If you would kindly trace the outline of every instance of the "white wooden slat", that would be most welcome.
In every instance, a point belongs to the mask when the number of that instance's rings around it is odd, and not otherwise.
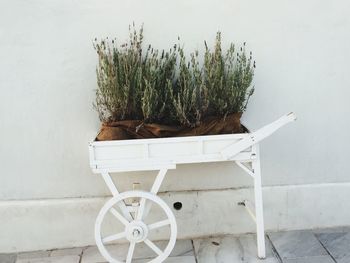
[[[119,221],[125,225],[125,226],[129,224],[129,220],[128,222],[115,208],[112,208],[108,211],[110,211],[110,213],[114,215]]]
[[[103,238],[102,241],[104,244],[110,242],[121,239],[125,237],[126,237],[126,233],[125,232],[121,232],[121,233],[111,235]]]
[[[136,243],[135,242],[131,242],[129,248],[126,260],[126,263],[131,263],[133,255],[135,248]]]
[[[159,255],[161,255],[163,253],[161,249],[158,248],[151,240],[147,239],[143,242],[146,244],[146,245],[150,247],[153,251]]]
[[[247,173],[253,178],[254,178],[254,174],[253,171],[252,171],[247,167],[240,162],[239,161],[235,161],[236,164]]]
[[[159,221],[158,222],[148,225],[148,229],[151,230],[159,228],[170,224],[170,220],[169,219],[165,219],[167,220]]]

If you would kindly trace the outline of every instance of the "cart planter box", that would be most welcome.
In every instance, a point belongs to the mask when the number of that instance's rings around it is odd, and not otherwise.
[[[143,242],[158,255],[148,262],[157,263],[163,262],[170,254],[176,242],[177,230],[176,220],[172,211],[164,201],[156,195],[166,174],[169,169],[176,169],[176,164],[229,161],[233,161],[249,175],[254,179],[254,203],[243,199],[241,204],[245,207],[256,223],[258,254],[259,258],[265,258],[265,245],[260,163],[259,142],[286,124],[296,119],[294,113],[290,113],[254,132],[249,133],[201,136],[151,139],[139,139],[116,141],[92,141],[89,146],[90,156],[90,164],[94,173],[100,173],[114,196],[102,208],[97,218],[95,226],[95,235],[96,243],[102,255],[110,262],[117,263],[122,262],[131,263],[136,243]],[[155,170],[159,171],[150,192],[140,191],[135,190],[119,193],[110,176],[111,172],[142,171],[148,171]],[[101,230],[105,217],[109,212],[126,227],[122,233],[113,233],[103,236]],[[169,227],[170,233],[168,246],[163,251],[150,240],[150,234],[154,229]],[[126,239],[130,244],[129,249],[124,261],[113,257],[108,249],[108,244],[121,239]],[[144,223],[152,206],[157,206],[164,211],[166,218],[149,224]]]

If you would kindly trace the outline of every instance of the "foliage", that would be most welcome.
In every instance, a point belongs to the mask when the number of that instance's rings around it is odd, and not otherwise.
[[[180,123],[186,126],[198,126],[203,116],[207,110],[209,102],[207,90],[203,82],[202,71],[198,61],[198,52],[192,53],[191,55],[191,60],[187,63],[183,48],[178,47],[179,60],[178,77],[177,77],[173,88],[174,92],[171,90],[172,103],[175,111],[176,117]]]
[[[96,91],[96,101],[95,106],[102,122],[107,122],[131,119],[142,120],[147,123],[152,122],[162,124],[178,124],[191,127],[198,126],[204,118],[211,116],[223,116],[236,112],[243,112],[246,108],[248,101],[254,90],[251,86],[254,74],[255,62],[253,64],[251,54],[247,58],[244,44],[237,53],[232,43],[224,55],[221,46],[221,33],[217,33],[215,45],[212,52],[205,43],[204,61],[202,66],[199,62],[200,58],[198,51],[191,53],[188,59],[181,44],[176,44],[168,51],[159,52],[150,45],[143,51],[143,26],[137,31],[134,27],[129,29],[130,33],[128,42],[118,46],[115,38],[111,41],[107,39],[99,41],[95,38],[94,47],[98,53],[99,62],[96,70],[98,87]]]
[[[204,81],[209,93],[210,103],[209,114],[213,115],[222,116],[235,112],[244,112],[246,108],[248,101],[255,89],[251,86],[254,74],[255,62],[252,66],[252,55],[247,59],[245,52],[245,44],[241,47],[239,52],[235,53],[235,49],[234,44],[231,44],[225,55],[223,55],[221,44],[221,33],[218,31],[216,38],[215,47],[212,53],[205,42],[204,64],[203,68],[204,72]]]

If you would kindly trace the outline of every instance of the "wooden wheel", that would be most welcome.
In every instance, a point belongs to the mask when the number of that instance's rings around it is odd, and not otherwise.
[[[152,193],[141,191],[127,191],[116,196],[109,200],[102,208],[96,220],[95,229],[95,239],[99,250],[105,259],[112,263],[123,263],[121,262],[131,263],[132,261],[136,244],[143,242],[158,255],[147,263],[159,263],[164,261],[170,254],[176,242],[177,230],[177,224],[173,213],[166,203],[160,198]],[[122,239],[126,239],[129,243],[129,247],[125,261],[120,261],[120,259],[113,258],[106,246],[110,243]],[[155,243],[150,240],[149,232],[162,227],[170,227],[170,234],[169,241],[165,249],[161,250]],[[118,221],[123,225],[124,231],[117,233],[113,233],[109,235],[102,236],[101,231],[102,224],[108,212],[114,216],[113,219]],[[147,212],[146,201],[147,205],[158,206],[164,211],[167,218],[147,225],[144,220]],[[137,206],[132,206],[135,212],[134,216],[128,213],[127,215],[119,212],[116,208],[122,205],[126,209],[124,202],[128,199],[139,199]]]

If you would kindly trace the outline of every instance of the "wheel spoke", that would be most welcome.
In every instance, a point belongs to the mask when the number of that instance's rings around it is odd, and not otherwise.
[[[133,255],[135,247],[136,242],[135,244],[135,242],[131,242],[129,248],[127,257],[126,262],[127,263],[131,263],[131,262]]]
[[[132,221],[133,219],[133,218],[124,201],[122,201],[117,204],[121,210],[124,216],[128,221]]]
[[[145,208],[146,199],[145,198],[141,198],[139,207],[137,213],[136,220],[141,220],[143,219],[143,215]]]
[[[147,204],[145,206],[144,215],[142,216],[146,217],[147,217],[147,216],[149,213],[152,207],[152,202],[147,202]]]
[[[125,225],[129,224],[129,221],[124,218],[116,209],[112,207],[109,211],[122,223]]]
[[[148,225],[148,229],[150,230],[159,228],[170,224],[170,220],[168,219],[161,221]]]
[[[121,233],[111,235],[106,237],[102,239],[102,241],[104,244],[110,242],[126,237],[126,233],[125,232],[121,232]]]
[[[164,252],[162,250],[158,248],[159,247],[155,245],[151,240],[147,239],[143,242],[152,249],[156,254],[160,255]]]

